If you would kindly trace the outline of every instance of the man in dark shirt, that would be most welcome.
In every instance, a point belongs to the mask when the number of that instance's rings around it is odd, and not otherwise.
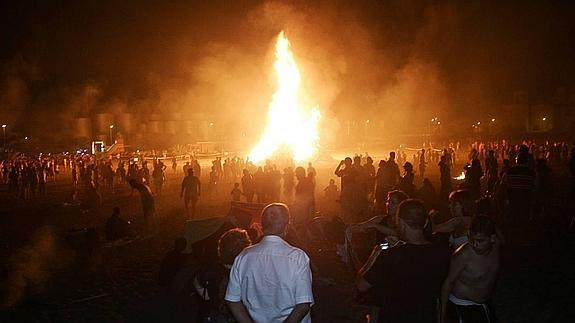
[[[438,312],[438,301],[440,294],[442,282],[448,271],[450,253],[446,246],[433,244],[425,238],[423,229],[427,221],[427,212],[422,202],[414,199],[408,199],[401,203],[397,215],[397,221],[401,240],[393,242],[395,246],[381,253],[372,266],[362,271],[357,283],[359,291],[366,291],[373,286],[380,298],[380,310],[379,322],[437,322]]]

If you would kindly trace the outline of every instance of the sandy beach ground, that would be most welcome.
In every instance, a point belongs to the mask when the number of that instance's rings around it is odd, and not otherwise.
[[[69,174],[61,174],[57,181],[48,183],[46,197],[23,200],[8,194],[4,184],[0,190],[0,282],[3,306],[0,313],[0,322],[85,322],[178,321],[193,322],[194,318],[161,309],[160,290],[156,281],[159,265],[164,254],[171,248],[174,238],[181,234],[185,221],[183,203],[179,197],[180,184],[183,177],[180,164],[175,174],[170,167],[166,172],[167,182],[161,196],[156,197],[156,218],[153,233],[144,233],[141,226],[141,208],[138,193],[132,194],[127,185],[117,186],[113,193],[103,191],[104,202],[99,214],[82,214],[78,207],[62,205],[72,190]],[[493,302],[501,322],[573,322],[575,318],[575,252],[574,234],[567,231],[566,224],[571,212],[564,169],[555,172],[559,194],[550,215],[536,220],[520,233],[514,228],[504,228],[508,241],[502,252],[502,267]],[[314,274],[314,292],[316,300],[312,314],[314,322],[362,322],[368,309],[356,302],[353,273],[340,262],[331,247],[313,249],[309,254],[319,269]],[[100,247],[90,255],[74,250],[65,239],[71,231],[94,226],[102,237],[104,223],[114,206],[120,206],[122,217],[132,220],[139,232],[137,239],[125,245]],[[210,196],[204,191],[199,207],[199,217],[223,216],[228,212],[232,182],[220,186],[217,196]],[[327,210],[321,191],[333,176],[336,162],[318,164],[317,196],[319,212]],[[438,168],[430,164],[428,174],[438,189]],[[204,183],[209,170],[204,166],[202,173]],[[457,166],[452,174],[459,174]]]

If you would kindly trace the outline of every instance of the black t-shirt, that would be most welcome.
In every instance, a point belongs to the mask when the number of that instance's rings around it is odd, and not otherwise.
[[[373,265],[363,277],[374,287],[380,298],[380,303],[382,310],[381,318],[388,318],[408,316],[419,313],[424,314],[431,319],[435,319],[434,312],[437,300],[440,296],[441,286],[448,272],[450,256],[449,248],[441,244],[434,244],[418,245],[406,244],[391,248],[381,253]]]

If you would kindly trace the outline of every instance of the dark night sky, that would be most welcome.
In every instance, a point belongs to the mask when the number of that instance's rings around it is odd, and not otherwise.
[[[222,48],[226,54],[215,55],[219,61],[229,58],[230,62],[251,59],[249,65],[235,71],[217,70],[233,79],[234,75],[259,70],[253,67],[266,59],[274,36],[285,27],[304,66],[308,67],[318,83],[331,84],[333,89],[325,91],[322,103],[339,112],[343,105],[372,105],[378,107],[397,102],[417,108],[421,103],[405,97],[420,89],[430,89],[429,96],[440,104],[434,109],[450,113],[461,111],[461,106],[475,105],[479,107],[508,100],[514,90],[528,90],[534,100],[544,99],[560,87],[575,89],[575,6],[573,1],[413,1],[407,0],[377,1],[115,1],[21,1],[3,2],[0,7],[0,110],[13,109],[28,111],[59,111],[84,92],[87,83],[98,88],[98,102],[120,100],[129,105],[144,101],[160,102],[170,88],[186,93],[185,88],[208,101],[222,90],[216,87],[207,91],[205,74],[199,73],[196,65],[209,67],[214,48]]]

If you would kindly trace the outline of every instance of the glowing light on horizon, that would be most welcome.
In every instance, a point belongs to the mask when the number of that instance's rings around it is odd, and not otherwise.
[[[301,76],[290,48],[290,43],[282,30],[278,37],[275,48],[275,59],[274,68],[277,75],[277,88],[268,107],[267,123],[259,142],[252,150],[249,155],[250,160],[255,163],[263,161],[271,156],[279,150],[286,149],[296,162],[308,160],[317,153],[319,140],[318,125],[321,116],[318,107],[306,109],[300,104],[299,99]]]

